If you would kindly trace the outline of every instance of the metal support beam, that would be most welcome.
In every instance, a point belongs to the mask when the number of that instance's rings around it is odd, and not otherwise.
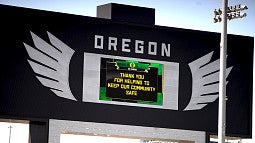
[[[226,64],[227,46],[227,14],[228,0],[222,0],[222,25],[220,49],[220,66],[219,85],[219,98],[218,125],[218,142],[221,143],[225,143],[225,136],[226,118]]]

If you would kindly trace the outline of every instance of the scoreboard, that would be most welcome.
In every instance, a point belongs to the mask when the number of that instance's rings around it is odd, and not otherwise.
[[[201,131],[212,133],[217,133],[218,100],[220,37],[219,33],[208,32],[153,25],[144,25],[136,23],[130,23],[111,20],[31,9],[0,5],[1,28],[0,37],[1,43],[0,62],[1,66],[0,75],[0,118],[14,118],[31,120],[35,119],[46,120],[53,119],[114,124],[149,127]],[[228,35],[227,79],[227,100],[226,134],[236,136],[251,137],[252,115],[253,60],[254,37],[235,35]]]

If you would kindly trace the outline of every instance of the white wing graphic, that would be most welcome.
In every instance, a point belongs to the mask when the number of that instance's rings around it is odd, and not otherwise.
[[[28,61],[34,72],[37,73],[37,78],[43,85],[47,87],[58,96],[61,97],[73,100],[76,100],[74,96],[72,95],[69,84],[69,64],[72,56],[74,52],[70,47],[65,44],[53,35],[51,33],[47,32],[51,44],[48,43],[33,33],[31,32],[32,37],[34,44],[36,48],[34,48],[25,43],[23,43],[26,49],[29,56],[32,60],[28,59]]]
[[[209,63],[213,54],[213,52],[212,52],[188,64],[191,70],[192,76],[192,93],[191,98],[189,103],[184,110],[196,110],[201,109],[209,103],[213,102],[218,98],[219,90],[219,72],[220,64],[219,59],[210,63]],[[227,78],[232,69],[232,67],[228,67],[226,71],[226,78]]]

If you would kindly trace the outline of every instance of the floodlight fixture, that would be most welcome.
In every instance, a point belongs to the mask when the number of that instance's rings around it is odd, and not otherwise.
[[[230,20],[238,18],[242,18],[247,16],[247,14],[245,13],[241,13],[241,11],[246,10],[249,8],[245,5],[238,4],[238,5],[227,7],[227,19]],[[213,18],[214,23],[221,22],[222,20],[222,16],[221,18],[222,13],[222,9],[220,7],[219,9],[215,9],[214,12],[214,20]]]

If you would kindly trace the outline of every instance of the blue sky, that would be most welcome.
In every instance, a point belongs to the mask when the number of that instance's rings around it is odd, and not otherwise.
[[[71,0],[67,1],[61,0],[0,0],[0,4],[10,5],[22,7],[52,11],[72,14],[96,17],[96,6],[112,2],[117,3],[144,7],[155,8],[156,12],[155,17],[156,21],[156,25],[159,25],[171,27],[176,27],[188,29],[192,29],[205,31],[220,32],[221,30],[221,23],[213,23],[213,12],[215,8],[221,8],[221,0],[110,0]],[[228,22],[228,33],[230,34],[243,35],[255,37],[255,0],[229,0],[229,6],[239,4],[243,4],[248,6],[248,10],[245,11],[248,16],[244,18],[240,19],[235,19]],[[253,135],[255,132],[253,128]]]
[[[23,7],[53,11],[73,14],[80,15],[96,17],[96,6],[112,2],[117,3],[139,6],[145,7],[156,8],[156,25],[160,25],[172,27],[178,27],[188,29],[194,29],[198,30],[207,31],[220,32],[221,28],[220,23],[213,23],[213,12],[215,8],[221,8],[221,0],[148,0],[111,0],[113,1],[105,0],[74,0],[70,1],[56,0],[0,0],[0,4],[13,5]],[[241,35],[245,35],[255,37],[255,0],[229,0],[229,6],[238,4],[242,4],[247,5],[249,9],[245,11],[248,15],[247,17],[241,19],[237,19],[229,21],[228,26],[228,33],[233,34]]]

